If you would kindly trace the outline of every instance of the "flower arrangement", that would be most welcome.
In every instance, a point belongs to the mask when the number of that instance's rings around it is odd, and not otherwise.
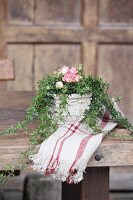
[[[87,108],[83,115],[83,121],[90,127],[94,130],[94,134],[98,134],[101,130],[99,124],[98,126],[97,118],[103,115],[106,109],[110,114],[112,118],[117,122],[119,126],[124,128],[132,132],[133,131],[133,127],[131,124],[115,107],[111,97],[109,96],[108,91],[109,84],[101,78],[91,75],[86,76],[83,72],[83,66],[79,64],[78,68],[72,67],[71,68],[64,66],[60,69],[56,70],[53,74],[49,75],[45,75],[43,79],[39,81],[39,86],[36,95],[33,99],[31,104],[27,110],[27,113],[25,118],[22,122],[18,122],[18,124],[4,131],[1,131],[0,134],[10,134],[14,133],[18,130],[25,129],[30,122],[34,119],[36,119],[38,123],[38,127],[35,131],[31,133],[31,143],[36,144],[43,139],[46,138],[56,130],[58,125],[57,122],[58,120],[62,120],[62,114],[64,110],[67,112],[67,105],[69,96],[73,94],[79,94],[82,98],[82,96],[87,94],[91,94],[91,103],[88,110]],[[57,113],[56,120],[53,116],[53,107],[54,103],[55,95],[59,96],[60,102]],[[119,101],[118,97],[115,101]]]
[[[31,145],[28,150],[23,153],[23,157],[20,161],[19,167],[23,166],[23,158],[27,157],[32,154],[32,150],[34,149],[34,145],[38,144],[53,133],[58,129],[58,122],[61,121],[64,123],[63,113],[64,111],[70,115],[70,114],[67,108],[70,97],[76,94],[80,96],[81,98],[87,95],[90,97],[91,101],[88,101],[88,105],[84,112],[82,117],[82,121],[89,127],[93,130],[93,134],[98,134],[102,131],[100,126],[98,122],[98,118],[104,115],[106,109],[111,115],[111,119],[117,123],[119,127],[129,130],[132,133],[127,137],[119,136],[113,132],[112,135],[113,137],[117,137],[121,139],[133,139],[132,134],[133,130],[133,126],[121,112],[115,105],[113,101],[117,101],[121,100],[118,97],[114,100],[109,96],[108,91],[109,84],[101,78],[91,75],[85,75],[83,72],[83,65],[79,65],[77,68],[64,66],[60,69],[56,70],[53,74],[45,75],[42,80],[39,81],[39,85],[38,90],[36,94],[26,112],[26,115],[23,121],[19,122],[14,126],[12,126],[8,129],[0,131],[0,135],[5,134],[13,134],[20,130],[24,130],[28,131],[28,125],[35,119],[38,123],[38,127],[34,131],[30,130],[30,139]],[[7,172],[0,175],[0,182],[5,180],[6,176],[13,176],[14,172],[14,165],[7,168]],[[55,100],[57,96],[60,101],[58,107],[55,111]]]

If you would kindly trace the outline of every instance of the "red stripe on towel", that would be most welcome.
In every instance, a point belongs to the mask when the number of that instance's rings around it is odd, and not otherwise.
[[[76,173],[76,172],[73,168],[73,167],[79,159],[80,159],[84,152],[87,144],[88,144],[89,140],[95,135],[90,134],[90,135],[84,138],[81,142],[78,149],[75,159],[69,170],[71,173],[71,175]],[[103,117],[101,124],[102,129],[103,128],[107,125],[109,117],[109,113],[107,112],[106,112]],[[70,176],[69,176],[67,181],[70,183],[71,183]],[[79,130],[82,132],[83,132],[81,129]]]
[[[66,140],[73,135],[76,131],[77,130],[78,130],[83,133],[88,133],[84,131],[83,131],[79,128],[80,124],[80,122],[76,127],[75,125],[76,121],[75,123],[71,124],[68,129],[63,136],[60,137],[57,141],[54,148],[53,153],[50,160],[46,170],[44,173],[46,174],[44,175],[49,175],[55,172],[56,167],[59,165],[59,159],[63,145],[65,141]],[[83,154],[85,150],[86,146],[88,143],[90,139],[93,135],[91,133],[90,135],[85,137],[81,142],[78,149],[75,159],[69,170],[70,171],[72,172],[73,169],[72,168],[76,162],[80,159]],[[71,134],[66,137],[62,140],[58,151],[57,156],[53,163],[52,164],[51,168],[50,165],[53,159],[56,148],[58,143],[68,132],[69,131],[71,131]],[[107,125],[109,118],[109,112],[106,112],[103,117],[101,124],[102,129],[103,128]],[[69,176],[68,179],[69,181]]]
[[[88,144],[88,143],[91,137],[92,139],[93,135],[91,134],[87,136],[86,136],[81,142],[78,149],[75,159],[71,167],[70,166],[70,170],[71,170],[75,163],[80,159],[83,154],[87,144]]]
[[[60,137],[57,141],[54,148],[53,153],[50,160],[46,170],[45,175],[50,175],[48,174],[54,173],[55,169],[59,162],[59,158],[63,144],[65,141],[67,139],[73,135],[76,131],[80,125],[80,122],[76,127],[75,124],[77,122],[74,122],[74,123],[70,125],[68,129],[63,136]],[[50,165],[53,159],[56,148],[59,141],[61,139],[71,130],[72,131],[71,134],[64,138],[61,143],[60,147],[58,151],[57,156],[50,169]],[[73,131],[72,128],[72,127],[74,127]]]
[[[102,129],[106,126],[109,120],[110,113],[109,112],[105,112],[105,113],[102,119],[101,126]]]

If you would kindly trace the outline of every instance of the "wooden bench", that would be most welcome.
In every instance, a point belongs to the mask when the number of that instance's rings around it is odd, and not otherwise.
[[[69,185],[63,182],[62,193],[62,199],[65,200],[82,200],[109,200],[109,168],[113,166],[133,166],[133,141],[124,141],[116,139],[112,139],[106,136],[98,149],[94,154],[91,159],[84,175],[84,179],[81,183]],[[32,98],[35,94],[34,92],[1,92],[0,97],[0,130],[10,127],[10,125],[14,124],[23,119],[25,115],[25,110],[30,103]],[[0,170],[4,170],[6,164],[13,164],[17,166],[20,158],[20,153],[26,150],[29,146],[29,138],[21,133],[18,133],[14,135],[8,135],[0,136]],[[25,162],[27,166],[27,170],[31,171],[30,164],[27,159]],[[116,132],[120,132],[122,130],[116,129]],[[36,125],[32,124],[33,128]],[[38,145],[36,151],[39,147]]]

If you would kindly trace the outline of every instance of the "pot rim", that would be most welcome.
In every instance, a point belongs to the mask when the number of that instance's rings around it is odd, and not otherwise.
[[[79,94],[70,94],[69,97],[70,99],[75,98],[75,99],[84,98],[91,98],[92,96],[90,93],[88,94],[82,95],[82,96]],[[59,95],[55,94],[54,95],[55,100],[56,99],[60,99]]]

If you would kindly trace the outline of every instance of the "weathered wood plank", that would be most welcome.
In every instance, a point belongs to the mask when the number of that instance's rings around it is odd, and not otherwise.
[[[133,192],[114,192],[110,193],[111,198],[109,199],[112,200],[132,200],[133,198]]]
[[[95,43],[91,42],[84,42],[82,45],[83,52],[83,56],[84,72],[86,74],[96,74],[96,66],[97,62],[96,64],[97,49],[97,45]]]
[[[47,0],[43,1],[44,0],[39,0],[37,1],[36,2],[36,24],[41,25],[45,25],[52,26],[50,25],[57,26],[71,26],[69,25],[75,26],[80,24],[81,14],[81,1],[79,0],[75,0],[71,1],[71,0],[64,1],[60,0],[56,1],[51,1]]]
[[[84,27],[73,27],[68,29],[61,27],[62,28],[57,27],[51,28],[35,27],[32,26],[27,28],[25,27],[15,27],[9,26],[11,27],[6,27],[5,32],[5,36],[7,41],[13,43],[13,42],[17,43],[24,42],[30,42],[34,43],[45,42],[57,42],[55,43],[62,42],[74,42],[79,43],[85,41],[89,41],[97,43],[100,42],[106,43],[109,42],[113,42],[111,43],[118,42],[127,43],[132,42],[133,38],[133,29],[128,29],[124,27],[120,28],[122,29],[104,28],[104,27],[97,29],[92,30],[84,29]]]
[[[5,27],[5,17],[7,9],[7,2],[3,0],[1,0],[0,3],[0,42],[1,40],[0,45],[0,58],[5,58],[6,54],[5,47],[6,47],[5,40],[4,27],[5,29],[4,25]]]
[[[133,121],[133,100],[132,102],[133,96],[133,87],[132,89],[133,80],[132,76],[133,72],[133,45],[117,44],[112,44],[108,45],[102,44],[98,46],[98,62],[97,60],[98,66],[98,72],[97,74],[102,77],[109,82],[110,86],[110,91],[111,95],[113,95],[122,96],[122,100],[119,105],[121,109],[131,122]]]
[[[120,172],[111,172],[110,175],[110,190],[113,191],[133,191],[133,173],[128,171],[126,167],[125,170],[126,171]]]
[[[93,29],[97,27],[98,23],[98,17],[99,19],[98,12],[98,8],[99,10],[98,4],[98,0],[92,0],[94,1],[90,0],[84,0],[84,9],[82,14],[83,16],[83,26],[86,28],[90,30],[91,29]]]
[[[100,146],[92,157],[88,164],[89,167],[94,167],[115,166],[132,166],[133,164],[133,153],[132,155],[133,147],[133,141],[126,141],[112,140],[108,138],[105,138]],[[6,164],[18,164],[20,157],[20,153],[25,151],[29,146],[28,142],[29,140],[30,139],[21,133],[16,135],[10,136],[0,136],[0,158],[2,162],[0,164],[0,169],[2,170]],[[99,161],[95,161],[95,157],[98,153],[104,157]],[[26,163],[29,165],[30,164],[27,159]],[[39,146],[38,147],[37,145],[36,150],[38,150]]]
[[[28,105],[30,105],[32,97],[35,95],[35,92],[22,92],[16,91],[18,92],[1,92],[0,99],[0,130],[4,129],[8,127],[10,127],[10,125],[15,125],[17,122],[22,120],[23,119],[24,119],[26,113],[25,110],[27,109]]]
[[[83,33],[82,28],[80,27],[73,28],[75,27],[73,27],[69,29],[56,27],[52,28],[53,29],[45,27],[45,29],[42,27],[33,27],[35,26],[28,27],[28,29],[25,27],[14,27],[10,26],[12,27],[7,27],[5,31],[5,36],[7,40],[7,41],[12,42],[33,42],[39,43],[40,42],[54,42],[58,43],[60,41],[76,42],[80,42],[81,40],[81,36]]]
[[[96,168],[91,167],[93,168],[88,168],[86,169],[86,173],[84,175],[84,179],[81,183],[81,200],[89,200],[87,199],[94,200],[108,200],[109,198],[109,168],[107,167]]]
[[[2,60],[0,60],[0,80],[5,80],[14,79],[14,62],[12,60],[4,59]]]
[[[12,44],[10,45],[8,45],[8,56],[9,58],[14,60],[15,64],[15,80],[9,81],[7,83],[7,89],[10,90],[18,90],[27,91],[31,91],[33,87],[33,82],[32,78],[33,72],[32,74],[33,60],[33,46],[31,45],[21,45],[21,47],[20,49],[20,45]]]
[[[101,0],[99,10],[100,8],[100,14],[99,18],[100,24],[109,25],[109,26],[113,24],[115,26],[123,25],[127,26],[129,25],[133,25],[133,12],[132,14],[133,6],[133,1],[131,0],[118,0],[120,1],[112,0]]]
[[[14,25],[29,25],[33,24],[34,18],[34,0],[9,0],[8,3],[8,23]]]
[[[6,50],[5,37],[4,30],[5,18],[7,5],[7,1],[1,0],[0,3],[0,59],[2,59],[6,57]],[[6,82],[7,81],[4,81],[0,80],[0,91],[5,90],[7,85]]]

